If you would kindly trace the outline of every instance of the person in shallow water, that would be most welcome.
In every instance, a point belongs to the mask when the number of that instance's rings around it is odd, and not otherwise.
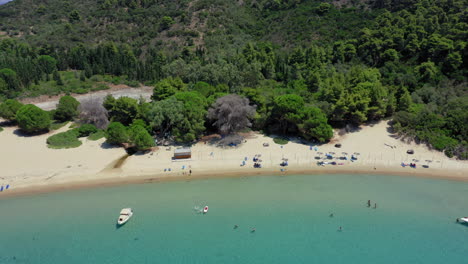
[[[371,201],[369,199],[367,203],[368,207],[372,206],[371,205]]]
[[[338,231],[342,232],[340,231],[342,231],[342,227],[340,226]]]
[[[374,207],[375,210],[377,208],[377,204],[375,202]]]
[[[254,233],[256,230],[256,228],[254,227],[252,228],[251,229],[251,233]]]

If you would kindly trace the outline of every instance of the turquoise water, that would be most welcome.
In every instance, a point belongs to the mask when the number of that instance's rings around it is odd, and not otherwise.
[[[468,245],[468,227],[455,223],[455,218],[468,215],[468,183],[393,176],[349,175],[324,175],[320,176],[292,176],[252,177],[109,187],[6,199],[0,199],[0,263],[186,263],[416,263],[467,263]],[[115,223],[120,209],[128,206],[134,209],[135,215],[124,227],[117,229]],[[209,205],[210,211],[205,215],[196,213],[193,207]],[[377,204],[377,209],[367,208],[365,204],[370,199]],[[250,227],[256,227],[256,233],[250,233]],[[337,231],[341,225],[344,231]]]

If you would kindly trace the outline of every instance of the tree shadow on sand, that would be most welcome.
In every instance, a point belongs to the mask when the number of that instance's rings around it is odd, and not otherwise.
[[[19,128],[13,131],[13,134],[20,137],[25,137],[30,138],[28,137],[33,137],[46,134],[50,132],[48,131],[44,131],[32,133],[28,133],[24,131]]]
[[[112,149],[121,148],[123,147],[118,145],[107,143],[108,142],[103,142],[100,146],[101,148],[106,149]]]

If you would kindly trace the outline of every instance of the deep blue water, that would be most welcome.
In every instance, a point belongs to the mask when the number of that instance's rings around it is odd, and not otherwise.
[[[468,215],[468,183],[439,180],[392,176],[349,175],[279,176],[202,180],[101,188],[44,194],[35,196],[0,199],[0,263],[71,263],[312,263],[466,263],[468,251],[468,227],[455,223],[455,218]],[[128,206],[134,208],[135,216],[124,226],[117,230],[115,223],[120,209]],[[193,208],[210,205],[209,214],[200,214]],[[377,209],[367,208],[365,204],[370,199],[377,204]],[[257,232],[251,233],[251,227],[255,227]]]

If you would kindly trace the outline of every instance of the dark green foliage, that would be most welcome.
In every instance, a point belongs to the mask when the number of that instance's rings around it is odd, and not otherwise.
[[[286,138],[279,137],[275,137],[274,139],[273,137],[273,141],[277,144],[281,145],[285,145],[289,143],[289,140]]]
[[[61,122],[54,121],[50,126],[50,130],[57,130],[63,127],[69,123],[69,121]],[[54,114],[50,114],[51,118],[52,118]]]
[[[159,100],[163,100],[173,95],[178,92],[185,91],[186,89],[186,84],[179,78],[168,78],[158,82],[155,86],[153,93],[152,100],[159,101]]]
[[[79,139],[78,141],[79,132],[75,129],[73,129],[68,131],[59,133],[54,135],[47,138],[47,143],[49,148],[59,149],[74,148],[79,147],[82,143]]]
[[[29,104],[23,106],[17,111],[16,116],[16,120],[20,128],[24,131],[28,133],[35,133],[48,131],[51,123],[51,119],[48,113],[34,105]]]
[[[180,142],[191,142],[199,138],[205,129],[204,125],[207,112],[207,103],[205,98],[196,92],[181,92],[175,94],[175,98],[182,103],[183,109],[182,113],[184,117],[180,123],[176,123],[172,129],[172,133],[176,140]]]
[[[94,125],[90,124],[82,124],[78,129],[79,137],[86,137],[94,133],[98,132],[98,130]]]
[[[333,129],[328,123],[328,121],[326,117],[319,108],[313,107],[308,107],[304,109],[304,118],[303,122],[298,126],[300,126],[303,137],[310,140],[311,139],[317,140],[317,141],[322,143],[327,141],[332,138],[333,134]]]
[[[89,135],[88,139],[91,140],[95,141],[100,139],[106,136],[106,132],[103,130],[98,130],[98,131]]]
[[[118,145],[129,142],[129,136],[127,130],[127,129],[122,123],[116,122],[111,122],[108,127],[106,133],[106,138],[108,143]]]
[[[60,98],[59,103],[56,110],[54,115],[55,119],[62,121],[67,121],[72,120],[78,116],[78,107],[80,103],[73,97],[71,96],[64,96]]]
[[[139,108],[138,101],[135,99],[127,97],[121,97],[116,99],[109,95],[105,98],[104,103],[104,107],[109,111],[109,117],[110,121],[115,122],[119,122],[125,125],[130,125],[133,121],[135,119],[139,116]]]
[[[4,102],[0,104],[0,117],[10,121],[15,121],[16,119],[16,114],[19,109],[23,106],[23,104],[13,99],[9,99]]]
[[[2,68],[4,69],[0,69],[0,80],[3,80],[0,84],[0,93],[8,97],[12,97],[17,94],[19,89],[20,89],[20,83],[17,74],[14,70],[7,68]]]
[[[155,145],[154,140],[148,132],[143,126],[137,124],[133,124],[135,125],[130,126],[128,133],[129,133],[130,143],[134,146],[136,150],[140,151],[143,150],[147,150],[154,146]]]
[[[64,85],[64,83],[58,71],[54,71],[53,74],[53,78],[57,85],[62,86]]]
[[[70,1],[48,0],[46,13],[42,1],[15,1],[0,8],[0,23],[7,34],[0,42],[0,100],[21,95],[58,94],[62,92],[86,93],[100,88],[92,76],[104,76],[104,82],[137,86],[141,83],[155,86],[153,99],[162,103],[138,104],[130,101],[108,107],[112,119],[128,125],[140,118],[151,124],[154,132],[171,135],[181,141],[190,141],[200,136],[204,129],[206,107],[222,96],[231,93],[245,95],[258,109],[252,127],[324,141],[330,135],[327,123],[340,127],[351,123],[357,125],[395,115],[395,128],[406,136],[421,139],[451,155],[466,156],[466,134],[462,133],[465,122],[459,101],[466,95],[467,58],[466,3],[462,0],[440,1],[404,0],[350,1],[288,0],[230,1],[134,0]],[[196,93],[206,100],[195,103],[178,95],[189,91]],[[297,95],[289,109],[276,97]],[[69,69],[84,73],[71,80],[61,71]],[[314,112],[309,119],[306,109],[311,106],[317,106],[325,116]],[[457,140],[455,146],[443,136]],[[173,108],[168,104],[175,101],[179,102]],[[295,110],[295,103],[302,106]]]

